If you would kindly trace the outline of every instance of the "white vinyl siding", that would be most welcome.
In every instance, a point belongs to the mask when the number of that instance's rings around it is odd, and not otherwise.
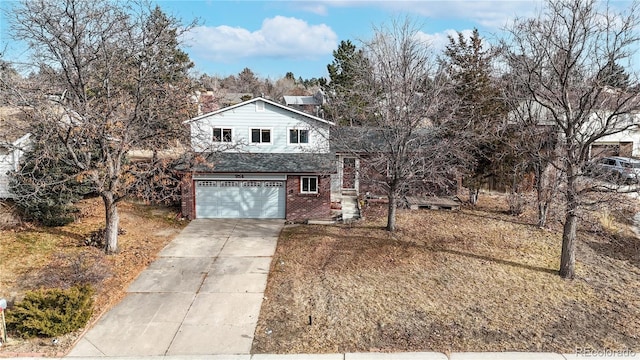
[[[225,111],[200,118],[190,123],[193,150],[197,152],[205,152],[216,147],[211,134],[213,128],[233,128],[233,143],[243,145],[236,148],[228,149],[228,151],[253,152],[265,153],[269,152],[278,153],[301,153],[308,152],[310,148],[316,153],[329,153],[329,124],[291,112],[286,109],[280,108],[268,103],[263,102],[264,111],[256,111],[256,104],[252,103]],[[251,143],[251,129],[270,129],[270,142],[267,147],[262,143]],[[308,144],[290,144],[290,129],[308,129]]]
[[[0,155],[0,199],[5,198],[12,198],[13,196],[9,190],[9,182],[12,180],[8,174],[11,171],[17,171],[19,168],[19,163],[23,155],[24,150],[29,147],[29,142],[30,134],[27,134],[11,144],[10,148],[5,145],[0,145]]]
[[[0,155],[0,199],[5,198],[10,198],[11,196],[8,188],[10,179],[7,173],[14,170],[14,166],[13,157],[12,153],[8,152],[8,153],[4,155]]]

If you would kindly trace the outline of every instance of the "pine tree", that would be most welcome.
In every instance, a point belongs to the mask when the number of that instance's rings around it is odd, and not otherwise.
[[[470,199],[472,203],[476,202],[479,188],[486,177],[492,174],[501,172],[496,169],[503,161],[497,161],[496,156],[500,154],[501,141],[499,135],[506,109],[499,88],[491,77],[492,67],[492,61],[495,57],[495,51],[490,47],[486,48],[476,28],[468,40],[463,33],[458,33],[457,39],[451,36],[444,52],[444,57],[441,61],[453,86],[451,96],[443,111],[452,112],[453,120],[450,130],[453,136],[469,148],[475,161],[475,165],[468,169],[465,185],[470,189]]]

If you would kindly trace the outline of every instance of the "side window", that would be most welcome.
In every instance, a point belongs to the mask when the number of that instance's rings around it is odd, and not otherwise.
[[[303,129],[290,129],[289,132],[289,143],[294,144],[308,144],[309,142],[309,130]]]
[[[316,176],[302,176],[301,179],[301,186],[300,193],[305,194],[317,194],[318,192],[318,177]]]
[[[216,142],[222,142],[227,143],[232,142],[232,129],[230,128],[214,128],[213,131],[213,141]]]
[[[251,142],[254,143],[270,143],[271,141],[271,130],[269,129],[251,129]]]

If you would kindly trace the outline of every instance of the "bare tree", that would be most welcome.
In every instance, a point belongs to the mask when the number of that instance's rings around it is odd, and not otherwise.
[[[175,145],[175,141],[187,137],[181,121],[194,115],[194,107],[191,100],[191,82],[186,73],[192,65],[186,54],[179,49],[180,31],[190,28],[181,26],[175,18],[166,15],[158,8],[144,2],[123,3],[104,0],[88,1],[74,0],[29,0],[17,4],[8,13],[14,38],[28,43],[33,57],[33,64],[43,80],[27,99],[29,108],[33,109],[34,137],[41,147],[40,157],[56,159],[75,169],[74,178],[90,184],[91,190],[102,198],[106,212],[105,239],[107,253],[118,252],[118,203],[127,196],[144,168],[136,165],[128,156],[132,150],[148,149],[156,151]],[[63,156],[57,151],[61,146],[66,150]]]
[[[607,4],[594,0],[561,0],[547,2],[544,10],[536,19],[518,20],[509,28],[509,61],[516,84],[527,96],[521,100],[533,101],[545,110],[545,117],[558,131],[559,158],[557,164],[564,174],[563,187],[566,203],[560,269],[560,275],[565,278],[573,278],[575,274],[576,229],[585,193],[590,187],[585,187],[581,177],[584,166],[589,160],[591,145],[606,136],[619,133],[638,125],[634,117],[640,109],[640,98],[637,85],[624,89],[612,88],[606,74],[612,74],[610,64],[628,62],[640,44],[637,30],[639,25],[638,3],[634,3],[623,12],[617,12]]]
[[[408,18],[405,22],[393,21],[390,26],[375,27],[373,38],[363,44],[363,56],[353,58],[364,60],[350,68],[356,73],[351,91],[369,104],[368,113],[372,115],[366,122],[369,126],[362,128],[347,127],[349,136],[341,142],[345,147],[362,156],[362,176],[388,197],[387,231],[394,231],[396,227],[396,209],[402,196],[409,191],[423,188],[427,185],[447,181],[445,174],[452,175],[452,160],[456,147],[454,143],[440,137],[440,131],[433,118],[437,111],[442,88],[435,73],[437,65],[429,46],[418,37],[418,27]]]

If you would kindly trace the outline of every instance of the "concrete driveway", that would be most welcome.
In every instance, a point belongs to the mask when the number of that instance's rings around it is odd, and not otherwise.
[[[132,283],[124,300],[107,313],[88,331],[67,356],[71,357],[236,354],[249,354],[259,314],[271,261],[283,224],[283,220],[261,220],[199,219],[193,221],[169,244],[162,250],[158,258]]]

